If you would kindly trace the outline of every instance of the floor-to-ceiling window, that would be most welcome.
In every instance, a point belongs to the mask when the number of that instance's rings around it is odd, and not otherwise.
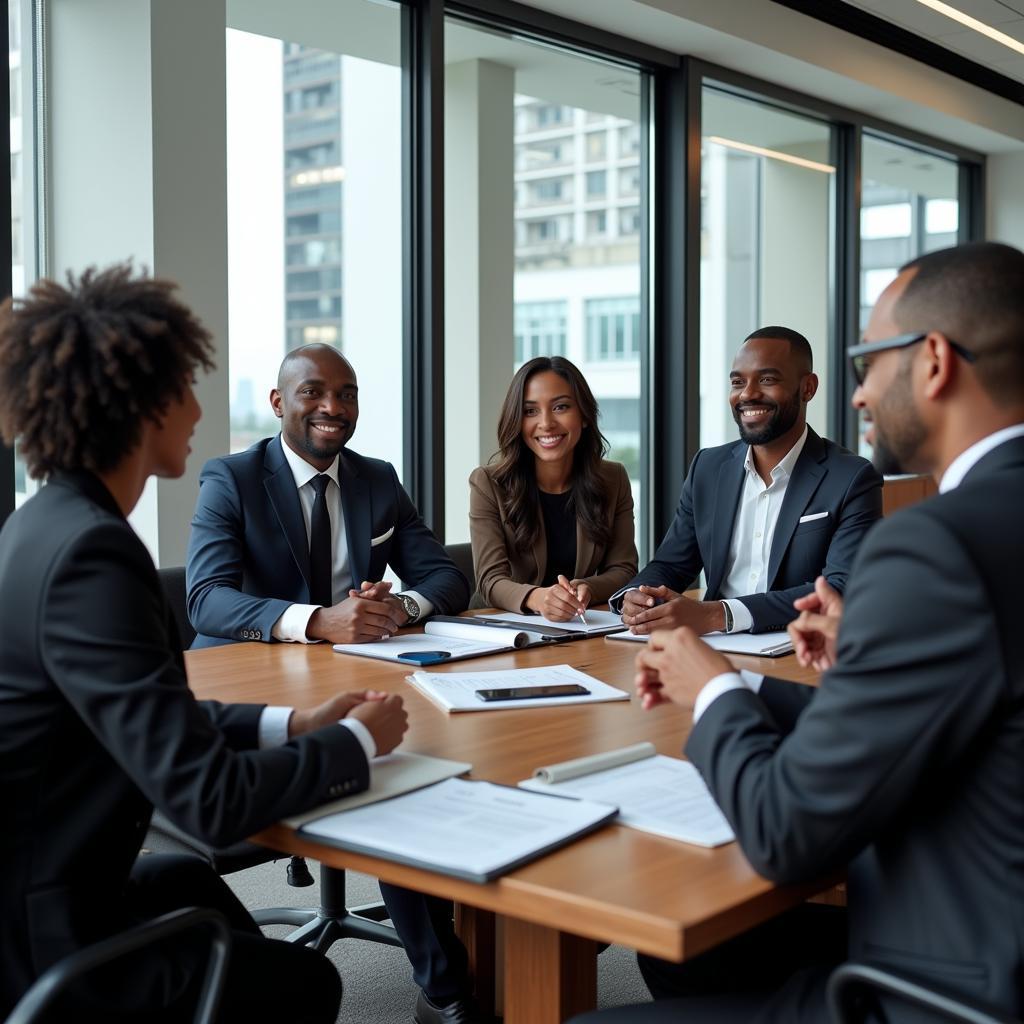
[[[355,367],[360,387],[360,418],[352,448],[394,463],[401,473],[403,450],[402,365],[402,186],[401,13],[399,7],[365,0],[343,0],[327,10],[307,1],[275,6],[259,0],[233,0],[226,39],[227,95],[231,448],[236,451],[279,429],[267,400],[284,353],[302,345],[319,342],[339,349]]]
[[[642,511],[644,454],[641,443],[641,357],[647,343],[641,312],[642,73],[448,20],[445,32],[445,388],[446,540],[468,541],[468,474],[495,453],[498,412],[514,370],[536,355],[564,355],[581,369],[601,407],[600,426],[610,444],[609,458],[625,464],[632,480],[639,524]]]
[[[833,285],[830,256],[835,234],[834,211],[835,168],[830,161],[832,127],[825,121],[803,117],[707,86],[703,91],[702,122],[700,337],[700,445],[704,447],[735,439],[737,432],[727,400],[729,372],[736,350],[749,333],[768,325],[789,327],[809,338],[821,387],[808,409],[808,421],[821,434],[828,432],[827,381],[830,370],[830,308]]]

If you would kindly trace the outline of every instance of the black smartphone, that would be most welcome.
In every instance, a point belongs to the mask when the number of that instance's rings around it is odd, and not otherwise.
[[[591,692],[580,684],[555,684],[543,686],[488,689],[475,690],[475,694],[477,698],[483,701],[515,700],[587,695]]]
[[[436,664],[442,662],[451,657],[450,651],[436,650],[434,651],[415,651],[399,653],[395,657],[400,661],[410,663],[422,666]]]

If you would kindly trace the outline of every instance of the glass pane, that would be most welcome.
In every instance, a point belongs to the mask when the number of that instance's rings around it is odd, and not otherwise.
[[[8,0],[9,39],[10,127],[11,157],[10,161],[12,212],[11,229],[12,257],[12,295],[21,297],[37,277],[35,212],[36,194],[34,149],[32,29],[28,5],[22,0]],[[29,478],[15,444],[14,480],[15,506],[19,506],[38,489],[39,483]]]
[[[401,190],[402,146],[400,16],[399,7],[366,0],[342,0],[327,9],[308,1],[275,7],[239,0],[231,5],[227,35],[227,85],[230,409],[232,451],[240,450],[280,429],[267,400],[284,352],[305,344],[324,343],[340,349],[356,368],[362,399],[353,449],[402,466],[402,279]]]
[[[860,329],[864,330],[871,309],[881,293],[897,274],[899,267],[922,253],[956,245],[959,219],[958,196],[959,167],[956,162],[866,134],[862,141],[861,263],[860,272]],[[872,448],[863,440],[864,426],[862,419],[857,433],[860,454],[870,457]]]
[[[640,74],[451,21],[446,24],[445,132],[446,172],[446,541],[469,540],[467,477],[495,453],[497,418],[513,373],[525,360],[541,354],[562,354],[580,367],[601,406],[601,428],[611,444],[610,459],[627,464],[641,522],[640,351],[646,340],[640,336]]]
[[[829,259],[833,224],[831,215],[835,175],[829,160],[831,129],[827,124],[781,111],[707,87],[703,94],[701,265],[700,446],[705,447],[732,441],[739,435],[728,402],[728,374],[738,347],[751,332],[766,325],[786,326],[809,338],[820,386],[808,409],[808,423],[819,433],[825,435],[828,411],[830,274]]]

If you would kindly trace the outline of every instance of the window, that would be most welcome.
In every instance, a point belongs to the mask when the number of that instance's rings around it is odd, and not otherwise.
[[[520,302],[515,304],[515,353],[514,360],[516,367],[538,355],[565,355],[567,330],[567,302],[560,300],[544,302]]]
[[[786,112],[706,86],[703,93],[701,257],[700,447],[721,444],[738,436],[728,401],[728,375],[737,349],[750,332],[767,324],[793,328],[810,340],[820,387],[808,407],[808,422],[820,434],[827,435],[830,362],[830,311],[833,282],[829,270],[835,173],[829,161],[832,128],[826,123]]]
[[[596,362],[619,361],[638,359],[640,350],[640,317],[638,296],[608,299],[592,299],[586,301],[586,350],[588,360]]]
[[[619,233],[622,235],[633,235],[638,234],[640,226],[640,212],[638,208],[634,207],[627,207],[619,210]]]
[[[286,350],[314,342],[338,346],[355,367],[364,401],[352,447],[358,452],[392,461],[401,472],[403,449],[401,389],[402,343],[402,144],[400,11],[366,0],[349,0],[331,15],[337,22],[321,24],[321,37],[345,39],[345,53],[331,52],[265,34],[265,20],[246,31],[250,2],[232,4],[227,39],[229,338],[231,447],[236,451],[280,429],[266,399]],[[295,23],[296,37],[316,36],[312,7],[288,13],[282,8],[278,24]]]
[[[638,504],[641,497],[641,380],[639,355],[646,342],[640,331],[641,256],[639,232],[619,238],[613,172],[607,166],[609,136],[630,126],[639,141],[642,80],[638,73],[618,70],[612,77],[603,63],[506,35],[500,39],[501,64],[494,61],[495,35],[449,17],[445,27],[445,50],[459,56],[445,74],[445,282],[445,537],[448,542],[468,541],[468,475],[495,451],[497,417],[516,367],[537,354],[561,354],[582,368],[598,403],[618,402],[610,457],[628,465]],[[610,296],[630,296],[623,311],[614,303],[607,313],[609,336],[598,357],[591,353],[591,305]],[[632,159],[639,164],[639,142]]]

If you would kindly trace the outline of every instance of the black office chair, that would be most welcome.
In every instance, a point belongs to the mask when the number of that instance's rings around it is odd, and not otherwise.
[[[963,1024],[1023,1024],[1019,1020],[965,1001],[961,996],[949,996],[884,970],[858,963],[846,963],[837,968],[828,979],[827,999],[833,1024],[861,1024],[875,1005],[878,995],[886,995],[926,1010],[940,1018]]]
[[[459,570],[469,582],[471,593],[475,592],[476,588],[472,550],[471,543],[454,543],[445,545],[446,551]]]
[[[315,909],[282,907],[255,911],[253,917],[259,925],[285,924],[297,927],[286,939],[325,951],[337,940],[348,937],[361,938],[396,946],[402,945],[393,927],[381,923],[387,918],[387,909],[381,901],[350,908],[345,907],[345,875],[343,870],[320,865],[320,906]],[[253,843],[243,842],[224,848],[209,847],[185,833],[158,811],[154,815],[143,848],[154,853],[185,853],[201,857],[221,876],[284,857],[281,853]],[[195,635],[187,614],[184,567],[174,567],[158,570],[168,601],[179,624],[183,648],[187,649]],[[303,858],[290,856],[287,871],[288,885],[299,887],[311,886],[314,881]]]
[[[232,935],[226,920],[219,912],[205,908],[190,908],[172,912],[78,951],[62,959],[45,971],[22,996],[7,1019],[6,1024],[40,1024],[45,1021],[47,1012],[70,985],[97,968],[190,929],[202,927],[209,931],[211,938],[211,950],[194,1018],[195,1024],[214,1024],[221,999],[232,942]]]

